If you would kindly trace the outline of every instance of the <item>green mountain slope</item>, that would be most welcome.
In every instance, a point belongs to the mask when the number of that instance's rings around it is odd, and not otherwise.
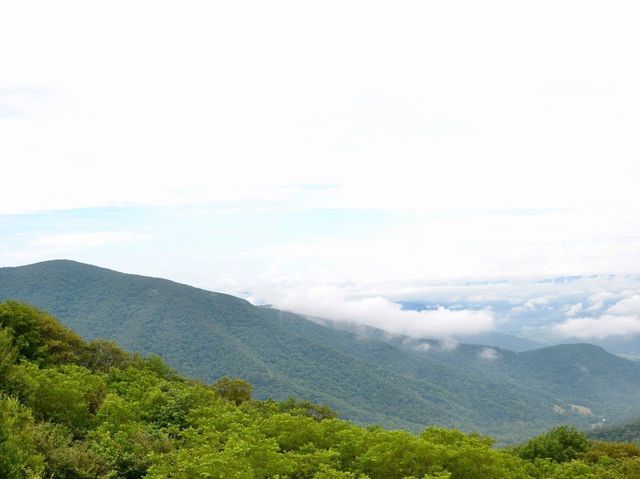
[[[540,348],[545,346],[545,344],[528,339],[512,335],[496,332],[487,332],[485,333],[481,333],[470,336],[460,336],[457,339],[466,343],[473,344],[478,344],[491,346],[518,352],[527,351]]]
[[[640,368],[638,364],[610,353],[600,347],[589,344],[569,344],[539,348],[535,350],[516,353],[508,350],[481,345],[459,344],[455,349],[455,354],[442,348],[438,342],[401,336],[390,336],[383,331],[360,325],[336,324],[324,319],[323,324],[357,332],[358,336],[386,342],[398,348],[442,365],[463,375],[470,375],[488,382],[495,381],[497,377],[519,386],[545,392],[549,397],[561,398],[565,405],[557,404],[568,412],[574,404],[574,411],[586,412],[579,407],[585,405],[593,410],[591,416],[584,416],[585,421],[595,425],[600,418],[617,419],[640,413],[636,399],[640,382]]]
[[[619,442],[632,442],[640,445],[640,419],[635,419],[635,420],[623,423],[624,424],[607,425],[603,425],[592,430],[589,434],[591,438],[604,441]]]
[[[326,406],[293,399],[281,402],[252,400],[250,384],[238,379],[222,378],[211,386],[179,376],[157,357],[144,357],[121,350],[115,343],[98,340],[85,342],[50,315],[20,302],[0,303],[0,477],[4,479],[193,479],[197,478],[220,479],[410,479],[557,479],[578,478],[637,479],[640,475],[640,446],[591,441],[582,433],[563,425],[514,448],[495,449],[491,438],[433,426],[418,434],[375,427],[365,428],[339,418]]]
[[[51,312],[85,338],[112,338],[128,350],[159,354],[181,373],[210,382],[224,375],[239,376],[254,384],[256,397],[284,398],[291,395],[331,405],[340,415],[357,421],[418,430],[428,423],[482,431],[506,441],[517,440],[563,422],[586,426],[604,416],[620,419],[640,414],[640,367],[592,346],[584,355],[580,345],[562,346],[523,353],[499,350],[493,359],[483,359],[484,346],[460,345],[454,350],[443,350],[437,342],[431,342],[428,352],[406,338],[362,338],[358,334],[317,324],[298,315],[252,305],[238,298],[182,285],[167,280],[130,275],[70,261],[52,261],[21,267],[0,269],[0,300],[13,299],[25,301]],[[593,416],[583,415],[571,409],[571,403],[591,409]],[[579,364],[590,373],[576,378],[579,370],[569,364]]]

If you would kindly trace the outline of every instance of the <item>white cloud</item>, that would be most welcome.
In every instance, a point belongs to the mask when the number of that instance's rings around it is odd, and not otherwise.
[[[554,342],[569,337],[572,332],[580,330],[580,326],[558,327],[568,318],[586,318],[591,312],[584,308],[580,312],[580,306],[596,301],[609,305],[616,299],[621,300],[632,298],[640,286],[640,278],[636,275],[612,275],[550,278],[530,277],[478,280],[421,280],[417,278],[400,278],[359,275],[346,276],[342,271],[332,275],[319,268],[292,275],[274,267],[262,275],[243,281],[225,279],[210,288],[242,296],[251,295],[253,301],[307,314],[359,322],[397,333],[416,335],[428,334],[435,338],[439,334],[453,334],[457,330],[465,330],[473,334],[464,321],[459,329],[454,321],[446,331],[434,331],[431,320],[441,313],[457,315],[459,320],[468,317],[470,312],[479,313],[492,321],[474,323],[487,326],[479,330],[492,330],[519,335],[544,342]],[[398,310],[397,301],[426,302],[432,310],[425,313]],[[423,318],[428,328],[427,334],[416,332],[413,324],[422,322],[413,318]],[[543,315],[523,305],[549,308]],[[444,308],[438,312],[437,305]]]
[[[640,316],[640,295],[636,294],[632,296],[621,300],[614,305],[608,308],[607,312],[611,314],[620,315],[633,315]]]
[[[640,334],[640,317],[636,316],[619,316],[606,314],[596,318],[574,318],[553,326],[553,331],[562,337],[584,339],[584,340],[595,339],[601,340],[609,337],[622,336],[630,336]]]
[[[405,2],[401,5],[361,1],[312,3],[284,1],[190,2],[186,5],[150,1],[95,3],[60,0],[14,2],[4,7],[0,22],[0,45],[15,45],[0,52],[3,71],[0,87],[7,91],[47,91],[46,97],[30,98],[12,93],[8,101],[22,116],[3,118],[0,152],[6,177],[30,179],[29,189],[17,181],[7,182],[0,191],[0,212],[11,213],[48,209],[136,203],[173,204],[184,202],[271,198],[284,184],[337,184],[322,203],[334,207],[439,211],[443,208],[504,208],[614,206],[637,204],[638,123],[640,68],[632,59],[640,37],[635,21],[639,8],[636,2],[621,2],[606,9],[579,1],[525,3],[500,1]]]
[[[628,291],[622,291],[617,294],[604,291],[599,291],[589,297],[589,301],[594,304],[586,311],[598,311],[604,307],[604,301],[622,296],[624,297],[609,307],[604,314],[594,317],[584,317],[572,318],[554,325],[552,329],[555,333],[562,337],[585,339],[596,339],[601,340],[610,337],[622,337],[640,334],[640,295],[632,294]],[[567,316],[572,316],[572,308],[577,305],[572,305],[567,311]],[[584,311],[582,307],[576,309],[576,315]]]
[[[484,348],[478,355],[479,358],[485,360],[491,361],[496,359],[499,358],[499,354],[496,349],[490,348]]]
[[[546,295],[544,296],[536,297],[526,300],[524,304],[512,308],[512,312],[516,313],[528,311],[534,311],[541,308],[553,308],[550,305],[553,301],[559,298],[555,295]]]
[[[603,290],[596,291],[588,297],[588,303],[593,307],[595,306],[601,308],[605,302],[613,300],[619,297],[620,292],[615,292]]]
[[[76,248],[100,246],[113,243],[128,243],[141,241],[149,239],[151,236],[147,234],[127,232],[95,232],[83,233],[55,234],[45,235],[38,237],[31,241],[31,246],[46,247],[53,247]]]
[[[402,344],[405,348],[412,349],[419,352],[427,352],[433,349],[433,346],[428,342],[422,341],[418,339],[412,338],[405,338],[402,342]],[[359,329],[363,328],[358,328],[359,333],[362,333],[362,337],[367,338],[366,331],[359,331]],[[393,337],[393,333],[388,333],[389,336]]]
[[[470,335],[494,329],[494,318],[492,312],[487,310],[451,310],[444,308],[425,311],[413,311],[403,310],[400,305],[382,297],[350,298],[346,296],[344,291],[338,288],[329,286],[313,286],[311,287],[296,287],[285,290],[273,290],[267,297],[267,301],[278,308],[301,314],[339,321],[345,321],[375,327],[391,333],[424,338],[445,338],[455,335]]]
[[[583,304],[579,302],[579,303],[567,305],[565,308],[566,315],[569,317],[574,317],[581,313],[584,309]]]
[[[458,341],[455,340],[451,338],[444,338],[439,341],[439,347],[444,351],[452,351],[456,350],[459,345]]]

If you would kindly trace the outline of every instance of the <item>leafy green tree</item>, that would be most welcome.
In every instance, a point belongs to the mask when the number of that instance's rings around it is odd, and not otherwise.
[[[40,369],[35,364],[25,363],[16,368],[15,383],[14,390],[23,401],[32,408],[37,419],[51,421],[65,425],[73,430],[76,434],[81,435],[82,430],[88,427],[104,398],[106,394],[106,386],[104,379],[79,366],[73,365],[63,365],[50,368]]]
[[[114,393],[108,393],[101,405],[96,415],[95,420],[96,425],[104,431],[117,432],[122,427],[127,425],[132,422],[138,420],[139,416],[138,408],[130,402]]]
[[[208,388],[201,384],[174,381],[162,383],[158,386],[148,389],[139,401],[143,417],[148,421],[158,426],[173,429],[181,429],[187,427],[187,417],[192,410],[206,405],[216,400],[216,394]]]
[[[250,400],[252,391],[252,385],[242,379],[236,378],[232,378],[224,376],[215,382],[211,387],[223,398],[232,401],[237,405]]]
[[[45,467],[44,476],[48,478],[65,479],[109,479],[116,477],[116,471],[112,469],[109,463],[92,450],[88,442],[75,441],[70,434],[63,426],[47,422],[43,422],[36,425],[34,439],[38,451],[43,455]]]
[[[243,434],[233,434],[224,443],[220,442],[220,436],[206,430],[186,430],[184,447],[172,453],[162,456],[149,470],[148,479],[157,479],[170,477],[176,479],[208,478],[215,479],[248,479],[288,477],[293,470],[291,461],[285,456],[279,453],[279,448],[274,440],[261,436],[256,430],[250,431],[245,430]]]
[[[10,479],[26,479],[39,478],[43,470],[43,457],[38,454],[34,441],[34,424],[32,416],[29,411],[20,405],[17,400],[0,395],[0,477]]]
[[[88,342],[82,354],[81,360],[81,364],[92,371],[106,372],[113,368],[123,369],[130,365],[133,360],[132,356],[121,349],[112,341],[97,339]]]
[[[527,460],[542,459],[548,459],[560,463],[570,461],[577,458],[589,448],[589,442],[586,436],[572,427],[566,426],[561,426],[551,430],[548,432],[530,440],[524,445],[516,449],[519,456]]]
[[[323,465],[312,477],[315,479],[364,479],[367,477],[363,475],[357,475],[351,472],[343,472],[325,465]]]
[[[51,364],[75,362],[79,360],[84,348],[84,343],[78,335],[64,327],[54,318],[48,314],[28,305],[13,301],[0,304],[0,327],[9,329],[13,333],[15,345],[20,356],[39,363],[44,362]]]
[[[437,445],[423,440],[408,432],[400,431],[379,431],[370,435],[368,439],[370,443],[368,448],[357,460],[357,470],[373,478],[401,479],[407,476],[416,476],[420,477],[430,473],[443,470],[441,465],[442,451]]]
[[[337,418],[337,413],[328,406],[314,403],[306,400],[297,400],[294,398],[289,398],[278,405],[278,409],[282,412],[287,412],[290,414],[305,415],[319,421],[327,419],[333,419]]]
[[[609,460],[632,459],[640,458],[640,448],[638,445],[629,443],[612,443],[600,441],[593,441],[586,452],[581,455],[581,460],[590,464],[595,464],[604,460]]]
[[[160,356],[153,354],[151,354],[146,357],[142,357],[139,355],[134,355],[133,358],[136,367],[153,373],[162,379],[171,380],[175,380],[179,379],[178,373],[173,369],[166,365]]]
[[[107,427],[102,426],[90,432],[88,438],[92,453],[96,454],[116,472],[118,478],[137,479],[144,477],[152,463],[152,457],[156,455],[160,456],[168,453],[174,449],[174,444],[167,434],[151,425],[137,422],[129,422],[122,425],[115,432]]]
[[[17,358],[17,351],[13,343],[13,336],[10,329],[0,328],[0,388],[5,387],[8,377],[9,372]]]
[[[291,416],[291,414],[276,414],[266,418],[260,422],[260,429],[269,436],[274,438],[282,450],[287,451],[296,450],[308,445],[317,445],[322,444],[323,435],[321,428],[317,422],[308,417]]]

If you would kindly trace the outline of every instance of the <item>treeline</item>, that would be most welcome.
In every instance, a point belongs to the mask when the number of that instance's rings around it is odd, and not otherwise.
[[[603,426],[593,430],[589,435],[593,439],[605,441],[630,442],[640,444],[640,420],[635,420],[624,424],[607,426]]]
[[[0,478],[88,479],[95,478],[257,479],[261,478],[318,479],[477,479],[590,478],[607,479],[640,477],[640,448],[634,445],[590,441],[577,430],[562,426],[513,449],[494,449],[491,438],[438,427],[427,427],[421,434],[386,430],[376,426],[362,427],[337,418],[329,408],[304,401],[252,401],[250,384],[238,379],[223,378],[210,385],[182,378],[157,357],[144,357],[124,352],[113,343],[99,340],[86,342],[48,314],[18,302],[0,303]]]

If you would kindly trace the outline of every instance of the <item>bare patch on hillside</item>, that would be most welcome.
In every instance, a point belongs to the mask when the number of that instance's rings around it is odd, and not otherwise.
[[[592,416],[593,414],[591,409],[587,407],[573,404],[570,404],[571,410],[573,412],[586,416]]]
[[[566,410],[562,407],[554,403],[553,408],[554,413],[561,414],[565,414],[566,412]]]

